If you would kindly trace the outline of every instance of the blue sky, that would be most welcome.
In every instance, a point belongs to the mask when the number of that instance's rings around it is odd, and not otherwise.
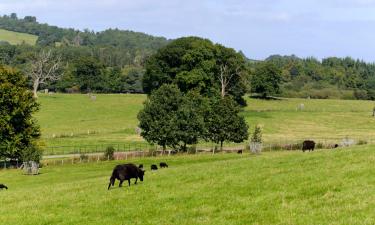
[[[295,54],[302,57],[313,56],[319,58],[333,56],[343,57],[348,56],[375,62],[375,0],[224,0],[102,0],[0,0],[0,14],[8,14],[15,11],[20,17],[27,15],[36,15],[39,21],[64,27],[72,27],[80,29],[88,28],[92,30],[99,31],[110,27],[145,32],[149,34],[174,38],[191,35],[204,37],[244,52],[249,58],[262,59],[272,54]]]

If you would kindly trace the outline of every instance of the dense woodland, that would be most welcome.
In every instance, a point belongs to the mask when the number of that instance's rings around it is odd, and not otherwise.
[[[174,54],[161,51],[155,56],[158,50],[163,48],[171,41],[161,37],[156,37],[142,33],[113,29],[97,32],[86,30],[82,31],[62,28],[39,23],[35,17],[29,16],[18,18],[16,14],[0,16],[0,28],[13,31],[37,35],[38,39],[35,46],[23,44],[15,46],[4,42],[0,42],[0,63],[18,68],[27,75],[31,64],[40,51],[51,51],[54,56],[60,59],[61,65],[59,69],[61,73],[60,79],[44,83],[38,89],[47,88],[54,91],[65,92],[139,93],[149,92],[147,79],[152,71],[153,62],[157,57],[167,59],[167,54]],[[245,72],[241,70],[242,75],[245,74],[247,82],[238,83],[239,89],[231,88],[231,92],[256,92],[263,89],[263,94],[290,97],[332,98],[355,99],[375,99],[375,64],[349,58],[327,58],[320,60],[313,58],[299,58],[295,56],[284,56],[274,55],[263,61],[257,61],[248,59],[239,52],[246,61]],[[273,73],[272,84],[267,88],[257,86],[256,82],[264,83],[268,78],[270,71]],[[201,70],[194,70],[195,74],[182,73],[195,79],[200,74]],[[214,68],[207,73],[220,73],[218,68]],[[142,85],[146,73],[145,90]],[[212,54],[217,51],[208,46]],[[179,79],[183,81],[186,77],[180,76]],[[180,41],[181,45],[186,45],[185,41]],[[184,72],[184,67],[178,69]],[[208,40],[203,40],[209,44]]]

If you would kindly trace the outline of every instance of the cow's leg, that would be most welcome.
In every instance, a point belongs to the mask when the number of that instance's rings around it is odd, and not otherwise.
[[[122,187],[123,180],[120,180],[119,187]]]
[[[137,184],[138,177],[137,176],[134,184]]]

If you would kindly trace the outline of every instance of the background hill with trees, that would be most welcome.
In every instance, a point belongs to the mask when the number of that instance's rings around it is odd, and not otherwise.
[[[138,32],[110,29],[99,32],[87,30],[82,31],[69,28],[61,28],[38,22],[36,17],[32,16],[18,18],[17,14],[13,14],[0,17],[0,29],[30,35],[37,37],[36,43],[26,41],[13,45],[5,40],[0,41],[0,63],[21,69],[26,75],[30,70],[30,62],[35,61],[42,51],[48,52],[60,59],[60,78],[40,85],[39,89],[47,88],[53,91],[73,93],[78,92],[121,93],[148,93],[152,88],[148,82],[143,89],[142,82],[146,73],[146,82],[152,71],[147,72],[145,66],[166,59],[162,54],[154,55],[160,49],[172,41],[162,37],[156,37]],[[257,93],[261,96],[306,97],[319,98],[362,99],[375,100],[375,64],[353,59],[349,57],[343,58],[330,57],[320,60],[313,58],[300,58],[294,55],[288,56],[273,55],[261,61],[247,59],[246,67],[240,69],[248,81],[247,87],[231,88],[229,92],[240,91],[240,96],[245,89],[249,93]],[[193,75],[209,74],[213,72],[219,74],[221,68],[215,68],[211,71],[203,71],[208,68],[209,64],[202,64],[195,69],[189,78],[193,79],[185,82],[195,82]],[[209,54],[220,54],[218,50],[209,49],[209,40],[205,40],[201,43],[203,48],[208,46]],[[189,38],[179,41],[192,42],[198,43],[195,38]],[[94,79],[93,84],[88,84],[86,79]],[[246,58],[242,52],[237,52],[235,57],[241,55]],[[205,58],[202,62],[208,62],[209,55]],[[33,83],[31,79],[29,83],[31,89]],[[189,49],[187,42],[185,51]],[[165,55],[172,53],[164,51]],[[179,68],[182,73],[185,68]],[[271,77],[267,71],[272,71]],[[235,87],[233,81],[231,86]]]

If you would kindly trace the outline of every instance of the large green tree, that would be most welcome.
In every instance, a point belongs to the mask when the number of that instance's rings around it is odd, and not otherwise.
[[[220,144],[221,150],[225,141],[239,143],[240,143],[248,139],[249,134],[248,131],[248,126],[243,116],[239,115],[240,109],[235,101],[228,97],[217,99],[212,99],[211,106],[205,119],[206,126],[207,132],[204,139]]]
[[[0,69],[0,158],[10,158],[22,160],[39,160],[41,155],[38,148],[37,143],[40,136],[40,130],[35,120],[32,116],[40,107],[34,98],[32,92],[28,90],[27,83],[24,75],[10,68],[5,68],[1,66]]]
[[[163,150],[165,150],[167,146],[177,146],[179,141],[176,132],[178,130],[176,122],[176,113],[179,109],[182,102],[182,94],[176,85],[164,85],[153,92],[145,102],[144,107],[138,114],[139,126],[141,129],[141,136],[150,143],[153,143],[163,147]]]
[[[148,99],[144,104],[144,107],[138,115],[139,122],[139,126],[142,130],[141,134],[148,142],[157,144],[166,149],[167,146],[184,151],[187,151],[187,145],[197,144],[205,132],[204,113],[208,106],[206,99],[201,96],[198,92],[194,91],[184,94],[180,91],[176,85],[170,84],[165,84],[158,89],[152,92]]]
[[[252,92],[260,94],[263,98],[264,98],[271,95],[278,94],[280,91],[280,86],[282,79],[281,74],[281,70],[274,63],[268,62],[258,64],[254,72],[252,75],[251,82]]]
[[[162,48],[146,62],[145,68],[146,70],[143,80],[143,88],[146,93],[150,93],[164,84],[176,84],[184,94],[193,89],[198,90],[202,95],[206,97],[231,95],[239,104],[246,104],[242,98],[246,91],[246,87],[243,83],[243,78],[247,73],[245,66],[245,61],[242,55],[234,50],[218,44],[214,44],[209,40],[196,37],[187,37],[177,39]]]
[[[74,64],[73,74],[75,78],[79,81],[81,91],[88,92],[94,91],[100,89],[100,83],[103,78],[102,73],[103,75],[104,65],[99,62],[99,61],[92,57],[82,57],[78,59],[77,59],[75,63]]]

